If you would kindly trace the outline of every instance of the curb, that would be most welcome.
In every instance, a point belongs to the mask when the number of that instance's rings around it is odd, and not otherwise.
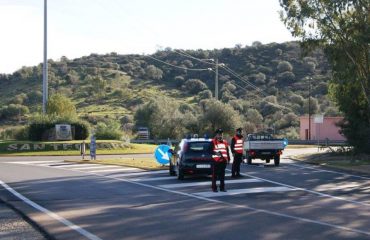
[[[58,240],[53,236],[44,228],[25,214],[24,212],[17,208],[12,204],[6,201],[0,197],[0,202],[12,210],[18,215],[25,221],[34,229],[40,233],[45,239],[50,240]],[[6,191],[5,188],[4,191]]]

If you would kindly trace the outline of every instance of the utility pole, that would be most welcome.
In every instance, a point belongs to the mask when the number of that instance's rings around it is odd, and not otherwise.
[[[309,87],[308,91],[309,89],[308,102],[308,107],[309,123],[308,139],[309,140],[311,140],[311,103],[310,99],[311,97],[311,78],[313,77],[309,77]]]
[[[218,62],[218,58],[216,58],[216,64],[215,79],[215,98],[216,100],[220,99],[218,97],[218,64],[219,66]]]
[[[47,53],[47,0],[44,0],[44,48],[43,75],[43,107],[42,105],[43,114],[47,113],[46,112],[46,107],[48,99],[48,72]]]

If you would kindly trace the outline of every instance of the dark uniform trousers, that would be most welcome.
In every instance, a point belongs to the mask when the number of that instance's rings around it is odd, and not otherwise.
[[[232,166],[232,176],[240,175],[240,166],[242,161],[243,155],[242,153],[235,153],[234,156],[234,158]]]
[[[220,182],[220,188],[221,190],[225,189],[225,185],[224,181],[225,177],[225,171],[227,163],[225,162],[218,162],[214,161],[212,165],[212,189],[217,189],[217,185],[216,184],[217,178]]]

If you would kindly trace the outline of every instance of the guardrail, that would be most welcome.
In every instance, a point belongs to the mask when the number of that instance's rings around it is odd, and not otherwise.
[[[321,141],[313,140],[288,140],[288,144],[291,145],[313,145],[332,146],[341,146],[348,145],[348,143],[344,140],[319,140]],[[180,140],[174,139],[151,139],[145,140],[133,139],[129,142],[133,143],[150,144],[166,144],[170,141],[172,145],[177,144],[181,141]]]

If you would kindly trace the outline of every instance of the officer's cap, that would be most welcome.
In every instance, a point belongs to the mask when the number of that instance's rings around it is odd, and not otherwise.
[[[224,131],[220,128],[216,130],[215,133],[218,134],[222,134],[223,132]]]

